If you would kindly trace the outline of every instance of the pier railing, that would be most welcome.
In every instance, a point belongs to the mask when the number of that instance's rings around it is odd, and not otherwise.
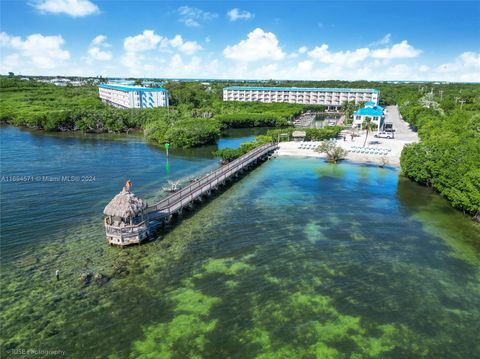
[[[116,236],[120,236],[123,238],[133,237],[137,236],[140,232],[147,229],[149,224],[145,221],[142,222],[137,224],[122,227],[107,225],[105,225],[106,235]]]
[[[107,239],[111,244],[124,245],[139,243],[148,236],[151,229],[162,222],[171,215],[182,210],[186,206],[192,203],[195,199],[217,187],[231,177],[238,173],[253,162],[263,157],[278,148],[277,144],[270,143],[259,147],[197,180],[186,187],[151,206],[147,207],[144,213],[144,220],[140,223],[122,227],[105,224]]]
[[[212,172],[177,192],[162,200],[156,204],[148,207],[146,211],[148,217],[153,218],[157,216],[168,215],[177,211],[191,202],[204,193],[216,187],[218,184],[223,182],[230,177],[243,169],[259,158],[276,149],[278,145],[269,143],[253,150],[233,161]]]

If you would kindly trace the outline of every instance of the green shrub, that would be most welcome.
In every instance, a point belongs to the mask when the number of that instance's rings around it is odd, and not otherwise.
[[[306,133],[306,139],[312,141],[321,141],[331,139],[336,137],[343,129],[343,127],[339,126],[329,126],[319,129],[305,129]]]
[[[346,154],[347,156],[347,151],[341,147],[337,146],[334,141],[330,140],[321,143],[319,147],[315,150],[321,153],[325,153],[327,157],[327,161],[331,163],[336,163],[340,160],[345,159]]]
[[[402,115],[417,126],[422,142],[405,146],[401,155],[401,165],[403,174],[416,182],[432,187],[451,202],[453,206],[461,210],[478,216],[480,208],[480,115],[475,111],[462,111],[457,108],[443,114],[440,110],[420,109],[416,103],[411,103],[401,107]]]
[[[270,113],[261,114],[255,113],[234,113],[236,114],[220,115],[215,117],[224,127],[233,128],[260,127],[278,127],[287,126],[289,122],[286,118],[279,115],[274,114]]]
[[[256,148],[268,143],[272,142],[270,136],[266,136],[262,135],[263,136],[257,136],[254,141],[246,142],[242,143],[237,149],[227,148],[214,152],[214,155],[221,157],[224,162],[230,162],[255,149]]]
[[[242,156],[245,153],[239,148],[234,149],[230,148],[224,148],[226,149],[219,150],[215,152],[214,151],[214,155],[221,157],[224,162],[230,162]]]
[[[214,144],[220,135],[220,127],[217,121],[210,120],[184,120],[176,123],[165,132],[165,141],[169,143],[174,147],[193,147],[208,144]]]

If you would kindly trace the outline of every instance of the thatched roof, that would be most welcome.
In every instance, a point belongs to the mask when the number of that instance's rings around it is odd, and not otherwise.
[[[133,217],[139,213],[147,207],[147,203],[137,197],[132,193],[128,191],[124,188],[120,193],[116,195],[104,209],[104,214],[108,216],[118,217],[123,218]]]

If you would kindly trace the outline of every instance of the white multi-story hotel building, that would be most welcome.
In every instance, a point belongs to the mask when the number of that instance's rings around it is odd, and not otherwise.
[[[149,88],[136,86],[132,86],[112,84],[99,84],[99,96],[102,101],[121,108],[151,108],[168,106],[168,91],[163,88]]]
[[[380,90],[370,89],[330,88],[316,88],[276,87],[257,87],[233,86],[223,88],[223,101],[235,101],[256,102],[273,103],[277,102],[303,104],[322,105],[333,107],[341,106],[343,102],[347,101],[364,102],[372,101],[378,105]]]

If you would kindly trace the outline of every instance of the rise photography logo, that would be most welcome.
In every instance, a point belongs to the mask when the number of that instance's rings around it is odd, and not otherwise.
[[[10,349],[6,350],[7,353],[11,355],[15,355],[24,356],[28,355],[31,356],[39,355],[44,356],[62,356],[66,355],[64,350],[56,349],[45,349],[31,348],[27,349],[21,348],[13,348],[15,349]]]

